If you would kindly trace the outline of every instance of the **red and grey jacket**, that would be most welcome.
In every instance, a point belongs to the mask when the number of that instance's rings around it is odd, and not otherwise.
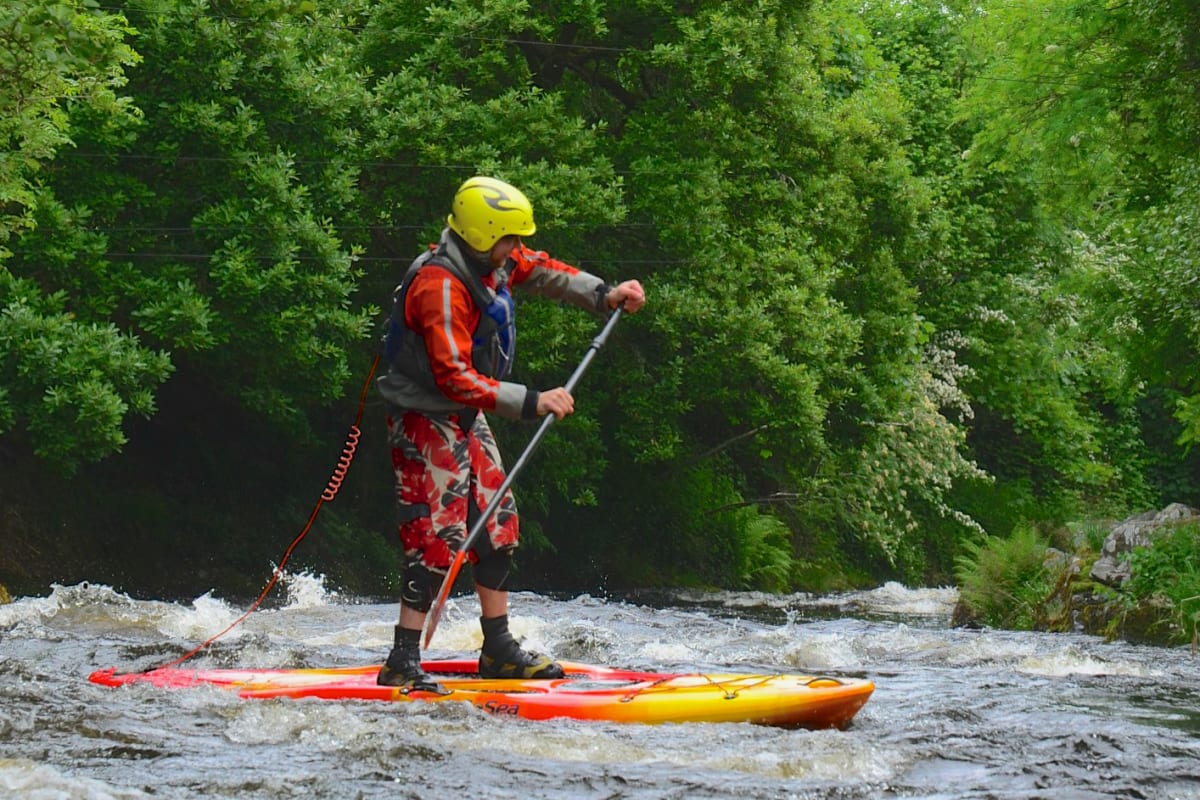
[[[385,347],[390,369],[376,382],[384,398],[395,408],[434,414],[451,414],[477,408],[515,419],[536,417],[538,392],[521,384],[505,381],[515,349],[515,327],[512,323],[513,304],[507,290],[510,286],[572,304],[601,315],[607,312],[608,286],[599,278],[523,245],[514,249],[505,268],[484,271],[467,253],[466,244],[447,227],[438,244],[412,262],[393,296],[393,307]]]

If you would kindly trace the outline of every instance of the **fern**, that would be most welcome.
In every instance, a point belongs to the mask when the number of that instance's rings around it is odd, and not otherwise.
[[[1040,604],[1054,589],[1054,580],[1045,564],[1047,546],[1032,528],[1020,527],[1007,539],[989,536],[979,541],[964,542],[962,553],[955,560],[955,572],[959,583],[960,601],[974,618],[994,627],[1028,630],[1036,628]]]

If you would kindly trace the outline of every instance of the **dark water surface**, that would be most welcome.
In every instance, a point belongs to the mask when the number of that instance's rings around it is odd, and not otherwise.
[[[675,798],[995,798],[1200,800],[1200,662],[1187,651],[1104,643],[1094,637],[949,629],[952,590],[911,590],[891,584],[872,591],[832,597],[684,593],[615,600],[514,595],[513,630],[530,645],[562,658],[653,670],[791,671],[871,677],[878,687],[847,731],[791,731],[741,724],[623,725],[569,721],[532,722],[493,718],[470,706],[276,700],[247,702],[219,690],[166,691],[147,686],[110,689],[87,683],[87,674],[105,666],[129,672],[158,666],[226,626],[243,607],[206,595],[188,604],[134,600],[103,586],[65,586],[0,607],[0,798],[445,798],[449,800]],[[333,666],[378,662],[389,648],[397,606],[340,597],[310,575],[290,576],[280,608],[260,611],[192,663],[197,666]],[[478,648],[477,604],[467,597],[452,600],[429,656],[454,655]]]

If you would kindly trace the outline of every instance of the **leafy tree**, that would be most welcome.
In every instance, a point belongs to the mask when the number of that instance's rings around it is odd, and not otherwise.
[[[35,453],[70,472],[81,461],[95,460],[119,450],[126,440],[122,425],[128,413],[148,415],[154,411],[153,389],[171,373],[165,354],[145,348],[134,335],[112,323],[104,313],[89,313],[104,300],[90,295],[79,301],[73,288],[87,282],[82,277],[104,249],[103,239],[79,229],[90,217],[89,209],[65,205],[53,190],[55,159],[79,139],[79,118],[87,118],[100,131],[125,129],[137,116],[127,99],[119,96],[127,68],[137,63],[137,56],[124,40],[130,31],[124,18],[82,3],[15,0],[0,10],[0,135],[5,151],[0,157],[0,435],[11,433],[28,442]],[[41,235],[52,246],[29,248],[29,238]],[[110,293],[113,288],[103,281],[97,293]],[[75,262],[71,252],[83,253],[83,266]]]
[[[556,559],[556,578],[609,576],[625,584],[666,581],[782,589],[812,577],[815,565],[913,578],[944,575],[962,536],[1144,499],[1142,470],[1166,466],[1179,447],[1143,449],[1148,420],[1173,420],[1167,440],[1195,438],[1194,305],[1184,290],[1163,298],[1162,280],[1187,287],[1194,259],[1196,178],[1186,151],[1189,94],[1178,86],[1139,107],[1129,92],[1042,75],[1038,52],[1056,42],[1089,68],[1117,64],[1129,76],[1146,47],[1186,74],[1191,51],[1187,13],[1169,2],[1096,10],[1058,0],[1044,13],[1032,5],[788,0],[529,4],[498,0],[338,0],[318,6],[274,0],[147,0],[116,16],[64,3],[70,25],[43,24],[50,49],[89,55],[28,76],[74,96],[8,115],[15,155],[0,162],[5,197],[0,282],[0,433],[24,437],[66,467],[119,450],[128,413],[150,414],[165,399],[179,441],[199,441],[197,476],[267,460],[281,441],[300,444],[357,375],[374,345],[369,323],[412,257],[442,229],[448,196],[467,175],[491,172],[523,186],[539,211],[536,245],[613,280],[637,276],[651,293],[647,312],[624,321],[579,392],[579,413],[555,428],[517,487],[528,539]],[[521,303],[521,380],[542,387],[563,382],[595,333],[595,320],[549,302]],[[369,464],[371,498],[335,520],[337,558],[354,551],[354,524],[369,530],[387,510],[386,473]],[[20,14],[7,19],[12,53],[22,53]],[[497,421],[512,449],[530,428]],[[281,470],[261,470],[259,489],[289,480]],[[101,58],[70,37],[76,28],[109,55]],[[288,424],[269,436],[253,430],[262,417]],[[1119,96],[1114,119],[1089,111]],[[1174,191],[1136,195],[1164,176]],[[1087,150],[1087,164],[1065,158],[1061,147]],[[1078,147],[1060,132],[1085,129]],[[1147,132],[1170,115],[1168,134]],[[1157,62],[1146,74],[1174,80]],[[1109,331],[1147,332],[1132,342]],[[1169,464],[1186,477],[1186,456]]]
[[[1196,460],[1177,451],[1197,441],[1194,414],[1200,377],[1197,372],[1196,256],[1200,243],[1194,218],[1198,195],[1194,145],[1200,130],[1200,107],[1195,92],[1200,36],[1200,11],[1190,2],[1084,3],[1062,0],[1051,3],[999,3],[978,20],[975,31],[980,41],[991,43],[987,70],[971,100],[977,116],[989,120],[977,139],[977,149],[1001,165],[1027,162],[1052,206],[1091,243],[1083,252],[1093,263],[1097,253],[1115,259],[1090,282],[1095,295],[1111,300],[1109,339],[1128,363],[1126,392],[1138,393],[1144,384],[1155,388],[1140,399],[1143,437],[1156,444],[1149,458],[1164,490],[1163,474],[1173,472],[1184,480],[1167,479],[1176,494],[1161,499],[1196,500]],[[1175,436],[1162,436],[1158,430],[1173,413]]]
[[[1115,513],[1147,497],[1139,463],[1139,438],[1123,361],[1109,336],[1095,336],[1107,307],[1092,289],[1096,264],[1046,192],[1032,143],[1007,147],[1028,132],[1003,122],[998,95],[1039,80],[1034,76],[1016,76],[995,65],[996,52],[1007,53],[994,39],[971,34],[992,15],[968,4],[878,2],[864,12],[887,59],[897,67],[898,85],[912,109],[914,139],[908,145],[915,167],[935,199],[922,227],[931,247],[904,267],[920,290],[921,313],[933,326],[933,345],[951,354],[954,385],[970,401],[962,416],[973,457],[996,481],[960,483],[953,500],[993,532],[1004,533],[1023,522],[1068,520],[1086,509]],[[1002,158],[992,143],[1004,144]]]
[[[1193,524],[1174,527],[1153,538],[1148,546],[1135,550],[1130,557],[1131,579],[1120,589],[1132,606],[1146,598],[1166,600],[1170,610],[1169,618],[1178,625],[1183,634],[1182,639],[1191,641],[1194,647],[1200,635],[1200,543],[1200,526]]]
[[[51,81],[41,90],[63,98],[44,112],[74,149],[59,154],[31,198],[18,246],[9,260],[9,297],[30,297],[36,285],[46,296],[41,302],[24,301],[23,314],[59,315],[39,326],[9,314],[24,347],[6,348],[16,396],[31,410],[41,397],[41,413],[23,409],[9,417],[36,440],[35,447],[68,467],[113,453],[125,441],[120,427],[128,409],[147,415],[154,409],[153,387],[176,369],[178,382],[212,386],[268,417],[295,423],[310,406],[342,397],[349,375],[347,348],[362,340],[368,317],[350,304],[357,274],[352,250],[336,235],[331,215],[345,212],[353,201],[355,170],[345,164],[344,148],[356,141],[348,117],[363,88],[337,56],[339,39],[327,27],[278,24],[294,12],[287,4],[162,2],[132,5],[124,18],[52,3],[46,30],[63,32],[46,41],[67,51],[91,34],[97,41],[61,63],[66,66],[96,63],[95,74],[69,83],[95,87],[80,100]],[[77,340],[51,344],[56,331],[70,331],[67,319],[83,328],[74,338],[109,337],[112,343],[82,348]],[[48,346],[56,353],[34,372],[27,364]],[[50,77],[66,86],[70,76]]]
[[[188,367],[252,409],[281,421],[297,422],[306,408],[340,398],[349,382],[348,350],[365,335],[369,313],[351,307],[357,279],[353,243],[345,244],[334,226],[352,213],[358,164],[348,162],[344,151],[358,142],[351,115],[365,99],[360,80],[347,67],[347,50],[332,20],[301,18],[289,3],[230,2],[217,5],[170,1],[159,7],[139,5],[129,13],[139,30],[138,49],[153,68],[131,75],[131,91],[145,99],[145,121],[134,141],[113,154],[129,201],[110,212],[114,253],[130,254],[114,261],[130,275],[131,319],[148,335],[187,356]]]

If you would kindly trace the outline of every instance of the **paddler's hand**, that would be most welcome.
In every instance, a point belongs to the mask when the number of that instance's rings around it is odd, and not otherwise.
[[[606,300],[609,309],[615,309],[623,303],[625,313],[637,313],[645,304],[645,291],[638,280],[628,280],[619,284],[608,292]]]
[[[565,388],[561,387],[540,392],[537,404],[537,415],[541,417],[553,412],[557,418],[561,419],[574,412],[574,400],[572,396]]]

